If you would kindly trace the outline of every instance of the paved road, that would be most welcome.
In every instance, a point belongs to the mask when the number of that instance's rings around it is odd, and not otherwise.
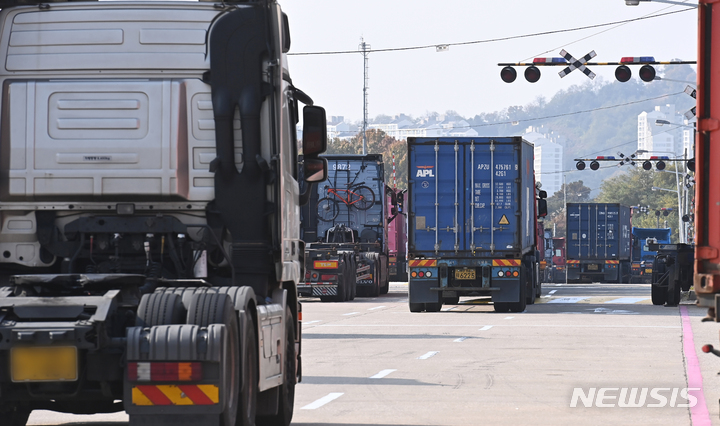
[[[720,396],[720,359],[700,352],[703,343],[720,345],[718,334],[720,324],[699,322],[706,312],[692,305],[672,308],[651,305],[648,285],[544,285],[543,297],[523,313],[497,314],[483,298],[463,298],[459,306],[444,307],[440,313],[409,313],[405,285],[395,284],[388,295],[342,303],[322,303],[316,299],[303,299],[304,320],[303,331],[304,379],[297,389],[294,425],[369,425],[587,425],[610,424],[656,425],[720,425],[718,403]],[[32,415],[30,424],[111,425],[127,421],[123,414],[83,417],[37,412]],[[694,408],[683,407],[694,398],[701,400]],[[617,407],[631,401],[639,407]],[[686,388],[703,388],[687,394]],[[574,391],[576,408],[571,407]]]

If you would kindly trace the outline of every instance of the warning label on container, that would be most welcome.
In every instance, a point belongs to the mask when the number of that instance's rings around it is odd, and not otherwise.
[[[501,225],[509,225],[509,221],[506,216],[506,215],[503,214],[501,218],[498,223]]]

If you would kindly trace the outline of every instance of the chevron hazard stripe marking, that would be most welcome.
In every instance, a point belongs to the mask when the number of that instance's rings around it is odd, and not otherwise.
[[[410,262],[410,266],[413,267],[433,267],[437,266],[437,260],[435,259],[417,259],[415,260],[411,260]]]
[[[521,262],[519,259],[494,259],[493,262],[493,266],[520,266]]]
[[[132,388],[132,398],[133,404],[141,406],[166,405],[211,405],[219,403],[219,390],[217,386],[213,385],[140,385]]]

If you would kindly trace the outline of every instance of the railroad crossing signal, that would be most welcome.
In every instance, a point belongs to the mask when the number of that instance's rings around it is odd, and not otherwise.
[[[605,66],[609,65],[616,66],[615,76],[618,81],[623,82],[629,81],[632,75],[629,65],[642,65],[639,72],[640,79],[645,82],[653,81],[657,73],[652,65],[663,65],[696,64],[696,61],[679,61],[657,62],[653,56],[629,57],[622,57],[620,62],[602,62],[592,63],[587,61],[596,56],[595,51],[590,52],[579,60],[575,58],[563,49],[560,53],[563,57],[539,58],[534,58],[532,63],[499,63],[498,65],[503,67],[501,71],[501,79],[508,84],[514,82],[518,74],[513,66],[527,66],[524,75],[528,82],[533,83],[538,81],[541,74],[538,66],[566,66],[559,74],[561,78],[568,74],[575,69],[579,69],[592,80],[596,74],[589,70],[586,66]]]
[[[571,65],[567,67],[558,74],[562,78],[574,70],[578,69],[591,79],[595,78],[596,74],[589,70],[585,65],[588,61],[596,56],[596,54],[594,50],[584,56],[579,60],[575,59],[573,56],[563,49],[560,53],[561,56],[568,61]]]

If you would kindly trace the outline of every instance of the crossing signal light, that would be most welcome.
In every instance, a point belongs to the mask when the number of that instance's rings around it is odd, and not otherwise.
[[[517,77],[517,73],[515,69],[513,67],[507,66],[501,69],[501,78],[504,82],[509,83],[510,83],[514,82]]]
[[[617,80],[621,82],[625,82],[629,81],[632,75],[630,68],[625,65],[621,65],[616,68],[615,72],[615,76]]]
[[[652,164],[651,162],[646,160],[647,161],[644,161],[642,166],[644,170],[651,170],[652,168]]]
[[[656,168],[659,170],[664,170],[666,165],[664,161],[661,160],[656,162]]]
[[[592,161],[590,164],[591,171],[592,170],[598,170],[600,165],[598,161]]]
[[[541,74],[540,69],[534,66],[531,66],[525,69],[524,75],[527,81],[531,83],[535,83],[536,82],[540,79]]]
[[[576,164],[576,168],[579,170],[584,170],[586,166],[585,162],[583,161],[578,161]]]
[[[695,158],[691,159],[687,162],[686,166],[688,170],[694,172],[695,170]]]
[[[645,65],[640,68],[639,75],[641,80],[645,82],[649,82],[653,81],[656,75],[656,72],[654,68],[650,65]]]

